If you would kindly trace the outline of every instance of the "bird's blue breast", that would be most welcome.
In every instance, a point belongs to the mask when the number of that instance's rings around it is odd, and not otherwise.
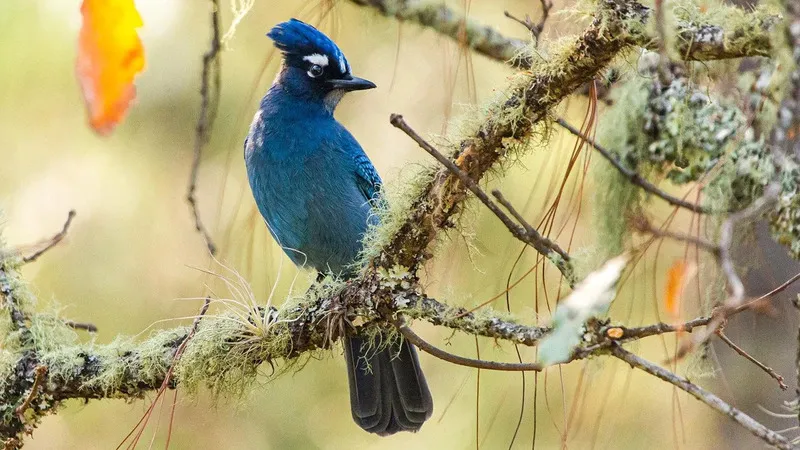
[[[245,146],[245,159],[249,179],[256,203],[273,236],[295,264],[314,268],[324,272],[343,273],[356,258],[361,248],[361,241],[371,215],[370,194],[365,188],[364,163],[368,164],[367,172],[380,181],[360,146],[345,128],[341,126],[321,104],[300,101],[295,97],[285,93],[277,84],[265,96],[253,122]]]

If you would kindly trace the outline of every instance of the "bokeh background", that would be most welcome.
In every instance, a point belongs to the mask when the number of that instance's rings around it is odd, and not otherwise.
[[[89,129],[74,72],[80,0],[5,0],[0,3],[0,205],[4,238],[12,245],[31,244],[59,230],[70,208],[78,212],[66,242],[23,270],[44,309],[59,308],[67,318],[95,323],[101,331],[85,338],[107,343],[118,334],[136,335],[143,330],[189,323],[199,306],[213,281],[197,269],[226,270],[210,260],[184,201],[199,103],[200,59],[208,44],[209,5],[204,1],[135,0],[145,24],[140,33],[146,49],[147,69],[137,80],[138,97],[125,122],[110,137],[99,137]],[[310,362],[301,370],[271,379],[269,367],[246,397],[239,399],[188,398],[179,390],[171,443],[173,449],[509,448],[525,401],[514,448],[530,448],[536,427],[536,448],[753,448],[760,445],[754,438],[671,386],[603,357],[524,377],[513,373],[492,373],[454,366],[421,354],[437,409],[420,433],[381,438],[361,432],[349,417],[346,376],[340,347],[327,356]],[[450,40],[412,25],[402,25],[342,0],[323,16],[331,2],[296,0],[257,0],[228,43],[222,58],[223,87],[219,115],[200,170],[200,210],[222,251],[219,262],[245,276],[258,299],[265,302],[274,283],[276,300],[309,285],[311,275],[293,268],[269,237],[255,209],[244,174],[241,146],[258,101],[274,76],[278,62],[264,33],[273,25],[294,16],[318,24],[341,45],[355,73],[376,82],[378,89],[347,96],[336,115],[356,136],[388,183],[401,181],[411,165],[429,161],[426,155],[387,122],[390,113],[399,112],[425,136],[458,133],[458,119],[499,93],[512,71],[496,62],[466,52]],[[743,314],[727,327],[728,335],[787,378],[791,390],[782,393],[771,379],[725,347],[714,345],[702,357],[693,357],[676,368],[776,430],[791,427],[795,420],[771,416],[793,397],[797,314],[788,302],[796,288],[775,299],[772,315]],[[442,257],[429,265],[424,279],[431,296],[466,306],[476,305],[502,291],[521,247],[492,216],[475,205],[463,216],[464,233],[451,233],[438,248]],[[68,404],[57,415],[46,418],[26,447],[33,449],[116,448],[150,405],[148,399],[129,403],[113,400]],[[558,132],[511,167],[505,178],[491,181],[536,224],[542,218],[563,175],[575,140]],[[662,316],[663,276],[670,264],[687,253],[685,246],[665,243],[646,257],[623,287],[610,315],[626,325],[649,324]],[[591,189],[598,180],[573,176],[566,188],[573,202],[560,208],[553,232],[578,255],[590,255],[596,245],[591,217],[616,211],[593,211]],[[798,267],[759,232],[738,250],[754,268],[747,277],[750,293],[765,292],[798,271]],[[529,275],[510,295],[512,310],[528,323],[544,323],[559,294],[558,279],[550,270]],[[524,37],[527,30],[503,17],[503,11],[539,16],[539,1],[452,0],[447,2],[509,35]],[[418,323],[415,327],[427,339],[460,354],[475,356],[476,339]],[[673,337],[644,340],[632,349],[655,361],[664,361],[676,348]],[[141,445],[165,446],[170,404],[145,432]],[[480,357],[511,361],[517,357],[510,345],[479,339]],[[556,16],[548,23],[548,37],[561,37],[579,29],[573,16]],[[588,108],[586,98],[574,97],[561,107],[561,112],[579,124]],[[513,270],[512,281],[529,271],[536,259],[527,252]],[[684,308],[687,319],[700,311],[696,291]],[[223,30],[231,24],[230,4],[222,0]],[[654,204],[653,215],[665,219],[671,210]],[[674,226],[688,228],[692,217],[679,215]],[[523,348],[523,358],[533,360],[535,351]],[[504,297],[492,305],[505,310]]]

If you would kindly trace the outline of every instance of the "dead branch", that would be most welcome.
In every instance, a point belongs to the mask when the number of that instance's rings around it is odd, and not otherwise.
[[[595,149],[621,174],[625,177],[633,184],[674,206],[680,207],[695,212],[707,214],[712,212],[705,207],[688,202],[668,194],[644,178],[635,171],[628,168],[610,151],[576,128],[571,125],[562,118],[558,118],[556,121],[559,125],[577,137],[588,143]]]
[[[570,256],[554,242],[544,237],[518,213],[514,207],[505,199],[499,191],[495,190],[493,194],[501,205],[509,211],[518,223],[513,220],[501,210],[475,182],[453,162],[426,141],[406,123],[402,116],[397,114],[391,114],[390,123],[405,133],[428,153],[432,156],[454,175],[503,223],[513,236],[532,247],[543,256],[547,258],[559,269],[571,287],[576,282]]]
[[[611,351],[612,355],[627,363],[632,367],[639,369],[673,385],[686,392],[715,410],[734,421],[760,439],[766,443],[777,448],[789,450],[797,448],[785,437],[769,429],[748,415],[725,402],[715,395],[690,382],[689,380],[660,367],[631,353],[619,346],[614,346]]]
[[[211,26],[212,34],[210,48],[203,56],[203,65],[200,90],[201,100],[200,114],[196,128],[193,157],[186,197],[193,218],[196,231],[201,234],[211,255],[216,255],[217,248],[209,232],[200,217],[196,195],[197,183],[203,147],[209,142],[211,130],[216,117],[221,90],[221,60],[219,55],[221,50],[219,8],[219,0],[211,0],[212,5],[211,18]]]
[[[542,8],[542,16],[539,22],[535,23],[531,20],[530,15],[526,14],[524,20],[516,17],[507,11],[504,11],[504,16],[517,22],[528,29],[534,39],[534,46],[538,46],[540,40],[540,36],[542,33],[550,12],[553,7],[552,1],[548,0],[540,0]]]
[[[746,351],[735,343],[724,333],[722,329],[717,329],[716,334],[721,340],[738,354],[754,364],[778,382],[780,389],[785,390],[789,389],[785,383],[783,377],[776,372],[772,368],[767,366],[756,359]]]
[[[56,234],[49,239],[37,245],[41,248],[29,255],[23,257],[22,261],[26,264],[36,261],[40,256],[54,247],[63,240],[66,236],[73,220],[76,214],[75,210],[70,210],[66,220],[62,227],[61,231]]]

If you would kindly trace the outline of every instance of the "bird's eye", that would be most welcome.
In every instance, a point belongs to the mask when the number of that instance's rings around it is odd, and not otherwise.
[[[320,65],[314,64],[309,68],[307,74],[313,78],[320,77],[323,73],[323,69]]]

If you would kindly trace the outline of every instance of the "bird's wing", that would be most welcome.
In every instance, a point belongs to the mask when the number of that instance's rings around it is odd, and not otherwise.
[[[355,156],[356,174],[356,181],[359,189],[368,201],[375,199],[380,193],[382,182],[380,177],[372,163],[364,153]]]

